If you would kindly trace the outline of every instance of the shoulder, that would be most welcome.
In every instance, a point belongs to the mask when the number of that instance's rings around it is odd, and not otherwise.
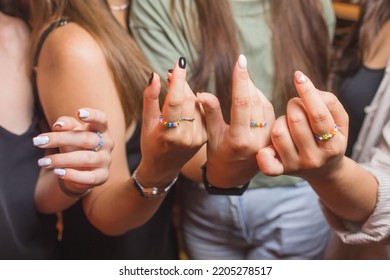
[[[0,12],[0,40],[3,48],[8,48],[11,50],[17,50],[21,47],[27,46],[29,42],[29,36],[30,32],[28,27],[23,20],[15,17],[8,16]]]
[[[51,32],[46,39],[42,47],[39,62],[39,67],[51,65],[52,66],[65,66],[71,63],[73,66],[82,65],[86,63],[100,64],[104,59],[103,52],[99,44],[89,32],[76,23],[70,23],[57,28]]]

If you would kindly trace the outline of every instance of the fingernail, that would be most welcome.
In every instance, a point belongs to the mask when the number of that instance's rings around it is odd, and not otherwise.
[[[169,69],[168,71],[169,73],[173,73],[173,69]]]
[[[63,127],[65,124],[66,123],[62,121],[58,121],[54,123],[53,126],[53,127],[60,126],[58,127]]]
[[[52,162],[51,158],[42,158],[38,160],[38,165],[42,167],[43,166],[47,166],[51,165]]]
[[[167,78],[167,82],[170,82],[170,80],[171,79]]]
[[[246,69],[247,67],[247,60],[246,58],[242,53],[239,57],[238,62],[238,66],[242,69]]]
[[[49,137],[47,136],[38,136],[33,138],[33,143],[35,146],[39,146],[44,145],[49,143]]]
[[[186,67],[186,59],[184,57],[180,57],[179,59],[179,63],[178,64],[180,68],[185,69]]]
[[[298,71],[296,71],[294,77],[295,75],[295,79],[298,84],[302,84],[302,83],[306,82],[306,77],[302,72]]]
[[[54,173],[58,175],[59,176],[65,176],[66,172],[66,170],[58,168],[56,168],[55,170],[54,168]]]
[[[154,72],[153,71],[150,75],[148,82],[149,87],[151,84],[152,84],[154,76]]]
[[[88,118],[90,114],[89,113],[88,111],[83,109],[79,109],[79,118],[84,119]]]

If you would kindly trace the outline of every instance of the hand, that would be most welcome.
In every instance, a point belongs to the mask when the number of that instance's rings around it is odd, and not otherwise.
[[[158,100],[160,89],[160,77],[155,73],[151,75],[150,85],[144,90],[144,99],[142,125],[141,144],[142,160],[137,170],[138,178],[145,186],[166,186],[176,177],[185,163],[191,159],[206,141],[207,136],[196,97],[186,82],[186,64],[184,58],[180,58],[179,62],[176,63],[169,77],[168,91],[161,114]]]
[[[38,161],[39,166],[48,169],[54,169],[54,171],[66,184],[66,189],[76,193],[83,193],[93,187],[103,184],[108,178],[108,171],[111,161],[111,152],[114,146],[107,130],[107,119],[105,113],[98,110],[87,108],[79,110],[78,120],[73,117],[61,117],[53,124],[52,128],[53,132],[44,133],[34,138],[33,141],[36,146],[47,149],[59,148],[61,152],[48,155]]]
[[[334,175],[336,170],[341,170],[341,166],[346,148],[348,133],[348,115],[339,101],[332,93],[321,91],[315,88],[311,81],[302,73],[298,71],[294,74],[295,85],[300,98],[294,98],[289,101],[287,108],[287,116],[283,116],[277,119],[272,130],[272,146],[260,150],[257,156],[257,160],[261,171],[267,175],[293,174],[310,181],[324,180],[324,178]],[[315,135],[325,138],[332,136],[329,140],[322,140],[316,139]],[[335,123],[337,126],[337,132],[334,131]]]
[[[206,125],[208,137],[207,150],[207,179],[210,184],[223,188],[227,188],[242,185],[252,178],[259,171],[256,162],[256,153],[262,148],[270,145],[270,132],[275,118],[273,107],[261,91],[256,88],[249,76],[247,69],[247,62],[245,57],[241,55],[234,68],[233,78],[232,97],[231,120],[230,125],[225,123],[218,100],[214,95],[206,93],[198,94],[198,98],[202,105],[205,112]],[[252,127],[251,122],[257,122],[260,127]]]

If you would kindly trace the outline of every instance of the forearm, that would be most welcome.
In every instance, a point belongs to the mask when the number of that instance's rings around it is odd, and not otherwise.
[[[132,178],[130,176],[128,180],[121,182],[117,182],[102,188],[95,188],[91,194],[84,198],[84,211],[89,220],[94,226],[105,234],[113,236],[119,235],[142,225],[152,217],[158,209],[166,196],[158,198],[150,199],[143,198],[134,185]]]
[[[306,178],[316,191],[324,204],[335,214],[341,218],[347,221],[362,223],[371,215],[375,207],[377,201],[378,183],[374,176],[372,174],[357,163],[346,157],[344,157],[340,166],[331,174],[324,174],[324,176],[318,176],[311,178]]]

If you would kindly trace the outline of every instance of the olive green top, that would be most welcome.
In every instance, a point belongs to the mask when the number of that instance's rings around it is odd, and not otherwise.
[[[195,23],[197,19],[190,13],[193,4],[192,0],[185,0],[185,7],[182,11],[180,4],[176,4],[176,27],[173,22],[170,10],[172,0],[133,0],[129,23],[130,30],[148,60],[154,69],[160,76],[165,77],[168,69],[172,68],[174,63],[181,55],[187,59],[187,72],[190,77],[192,61],[196,61],[198,54],[192,43],[189,31],[186,27],[186,17]],[[253,0],[239,1],[231,0],[231,5],[237,32],[240,49],[240,53],[245,54],[248,62],[248,69],[254,83],[265,95],[268,99],[272,100],[273,65],[271,39],[271,32],[268,24],[269,20],[270,0]],[[301,180],[300,178],[289,176],[268,177],[260,173],[251,180],[250,188],[291,185]],[[330,38],[334,37],[335,19],[331,0],[321,0],[323,7],[324,17],[327,22]],[[213,79],[212,78],[207,88],[207,92],[215,92],[215,87]]]

